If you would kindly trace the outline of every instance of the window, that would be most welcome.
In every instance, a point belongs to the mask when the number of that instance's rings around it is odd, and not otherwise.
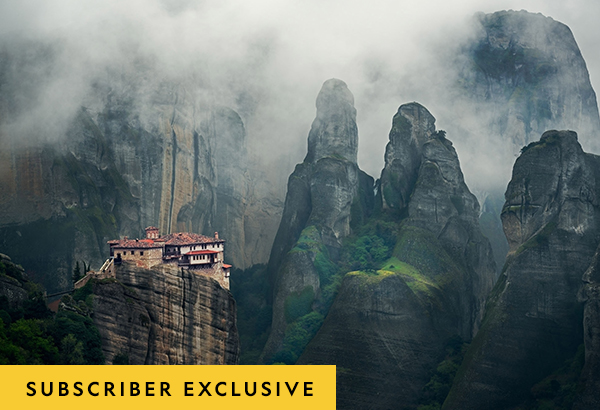
[[[134,251],[131,251],[131,255],[134,255]]]
[[[140,256],[143,256],[144,255],[144,251],[140,251]]]

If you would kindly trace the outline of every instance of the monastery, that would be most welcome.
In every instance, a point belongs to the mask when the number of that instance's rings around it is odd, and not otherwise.
[[[94,272],[75,283],[75,289],[84,286],[91,277],[102,278],[115,277],[115,266],[119,266],[124,262],[134,263],[139,267],[147,269],[160,264],[166,264],[180,268],[190,270],[197,274],[210,277],[218,281],[224,288],[229,289],[229,280],[231,265],[224,263],[223,256],[225,240],[220,239],[217,231],[213,237],[190,233],[174,233],[161,236],[157,227],[147,227],[145,239],[125,239],[107,241],[110,247],[110,256],[103,265],[98,272]]]

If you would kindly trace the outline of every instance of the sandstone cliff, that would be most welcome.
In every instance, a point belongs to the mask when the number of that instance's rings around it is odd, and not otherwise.
[[[236,313],[235,302],[230,292],[220,286],[216,281],[170,265],[161,265],[148,269],[139,268],[125,261],[121,266],[116,266],[116,280],[108,279],[94,282],[93,318],[102,339],[102,348],[107,363],[112,363],[116,356],[127,357],[130,364],[237,364],[239,355],[239,344],[236,326]]]
[[[268,268],[274,288],[273,299],[273,315],[271,332],[262,356],[268,362],[281,346],[287,324],[296,320],[285,315],[286,306],[297,296],[303,293],[312,295],[309,306],[320,297],[321,288],[329,281],[332,273],[324,271],[321,267],[339,259],[339,251],[342,246],[342,240],[351,233],[352,208],[360,209],[355,217],[362,218],[372,206],[372,179],[362,172],[356,164],[358,140],[358,134],[353,96],[343,81],[332,79],[325,82],[317,98],[317,114],[308,136],[308,152],[303,163],[297,165],[288,182],[288,190],[280,226],[272,249]]]
[[[600,210],[598,199],[600,170],[598,157],[584,153],[573,131],[547,131],[540,140],[525,147],[515,164],[512,178],[505,195],[506,199],[502,214],[503,225],[510,247],[510,252],[504,269],[493,291],[481,329],[471,345],[456,381],[444,405],[444,409],[502,409],[511,407],[530,399],[531,387],[559,368],[565,361],[574,355],[578,345],[583,341],[582,326],[583,317],[577,294],[582,284],[582,276],[590,264],[598,243]],[[594,299],[591,291],[586,320],[593,334]],[[587,274],[588,291],[592,289],[593,278]],[[589,334],[585,341],[594,349],[593,337]],[[586,355],[591,359],[595,355],[586,351]]]
[[[114,70],[108,78],[98,79],[72,117],[57,119],[69,125],[57,135],[46,136],[44,126],[37,124],[41,135],[33,135],[11,123],[20,115],[34,115],[29,121],[35,123],[35,115],[27,112],[25,106],[14,112],[8,101],[16,99],[21,91],[18,84],[34,81],[12,63],[0,66],[0,87],[6,91],[0,98],[0,191],[0,248],[24,263],[33,279],[42,283],[51,292],[68,289],[72,270],[77,260],[99,267],[106,256],[106,240],[122,236],[141,237],[146,226],[158,226],[162,233],[184,230],[200,233],[219,231],[228,242],[227,259],[239,268],[267,260],[282,206],[257,165],[248,159],[244,123],[235,110],[206,103],[197,81],[168,79],[150,80],[155,74],[150,67],[140,66],[140,76]],[[52,50],[35,50],[30,65],[40,64],[46,54],[52,55]],[[19,60],[23,51],[12,50],[3,54],[8,62]],[[33,245],[40,253],[29,252]]]
[[[493,284],[495,267],[489,243],[481,233],[478,226],[479,204],[466,187],[455,150],[443,131],[435,132],[435,118],[419,103],[410,103],[400,107],[394,119],[386,152],[386,164],[379,183],[377,197],[379,211],[370,223],[385,222],[395,225],[395,245],[389,259],[378,265],[376,271],[359,271],[346,274],[338,294],[324,323],[299,360],[301,364],[336,364],[338,368],[338,407],[343,408],[390,408],[400,403],[407,408],[417,408],[424,388],[444,352],[444,347],[451,338],[469,341],[477,329],[481,319],[485,299]]]

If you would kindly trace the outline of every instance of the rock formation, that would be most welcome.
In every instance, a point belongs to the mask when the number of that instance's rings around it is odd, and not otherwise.
[[[598,148],[594,135],[600,128],[600,120],[595,93],[591,85],[586,64],[569,27],[549,17],[524,11],[500,11],[489,14],[480,13],[476,17],[477,36],[465,48],[464,53],[468,63],[464,65],[460,78],[462,88],[475,105],[477,112],[489,121],[488,128],[493,135],[498,135],[513,142],[515,150],[535,140],[547,129],[576,129],[583,140]]]
[[[5,308],[14,309],[22,306],[23,302],[28,299],[28,291],[24,288],[22,283],[20,283],[26,279],[25,270],[19,265],[12,262],[11,258],[4,254],[0,254],[0,262],[3,266],[3,271],[8,270],[13,273],[13,276],[2,274],[0,274],[0,306],[6,304]],[[19,278],[13,277],[15,276],[19,276]]]
[[[100,266],[106,256],[106,240],[120,236],[138,237],[146,226],[156,226],[164,233],[182,230],[200,233],[219,231],[228,242],[228,260],[240,268],[267,261],[282,205],[255,164],[248,159],[244,123],[233,109],[209,105],[199,100],[198,84],[189,81],[149,81],[155,74],[150,67],[142,67],[139,76],[118,72],[106,79],[100,79],[85,97],[84,105],[67,122],[69,126],[53,139],[44,135],[44,127],[39,125],[40,135],[30,135],[10,122],[30,114],[25,106],[14,114],[8,101],[17,100],[22,90],[17,86],[34,80],[19,72],[15,65],[6,63],[0,67],[0,85],[4,91],[0,99],[0,203],[0,248],[24,263],[32,278],[43,283],[50,293],[70,288],[71,273],[76,261],[84,261],[93,266]],[[39,64],[45,54],[52,55],[52,50],[37,51],[28,64]],[[21,51],[13,50],[2,55],[8,62],[19,59]],[[40,254],[29,253],[29,244],[35,245]]]
[[[236,325],[236,313],[235,302],[230,292],[220,286],[217,281],[171,265],[159,265],[149,269],[140,268],[129,262],[115,268],[116,280],[94,281],[94,309],[93,318],[102,339],[102,348],[107,363],[112,363],[116,356],[127,357],[130,364],[237,364],[239,355],[239,343]]]
[[[554,129],[570,129],[576,131],[583,146],[595,153],[600,147],[596,137],[600,127],[600,123],[596,95],[592,87],[586,65],[571,30],[565,25],[549,17],[524,11],[500,11],[488,14],[479,13],[475,19],[475,36],[456,54],[461,68],[455,96],[459,104],[466,104],[462,111],[467,113],[452,121],[460,123],[459,131],[475,133],[473,140],[486,138],[495,140],[493,145],[501,152],[518,154],[521,147],[537,140],[544,131]],[[503,195],[507,180],[499,186],[481,183],[476,188],[483,207],[482,218],[482,229],[492,243],[498,268],[502,267],[508,249],[502,231],[502,226],[497,209],[504,201]],[[475,131],[472,124],[477,124],[481,127]],[[483,151],[491,145],[482,144]],[[504,169],[508,171],[511,164],[506,164]],[[483,152],[475,155],[487,155]]]
[[[576,410],[591,410],[599,408],[600,404],[600,365],[600,250],[597,249],[590,266],[585,273],[583,277],[583,285],[579,294],[579,300],[584,302],[583,325],[583,330],[585,349],[585,363],[581,377],[584,389],[576,400],[573,409]]]
[[[332,79],[325,82],[317,98],[317,114],[308,136],[308,152],[303,163],[298,164],[289,178],[288,188],[282,220],[272,250],[268,268],[274,285],[272,330],[262,356],[267,362],[280,347],[287,324],[284,306],[291,297],[309,289],[317,298],[324,281],[328,280],[328,274],[320,269],[319,258],[325,263],[336,260],[343,241],[351,232],[352,207],[357,208],[356,217],[361,219],[372,206],[372,179],[362,172],[356,164],[358,140],[358,134],[353,96],[343,81]]]
[[[480,330],[470,347],[456,381],[444,405],[444,409],[505,409],[519,404],[528,399],[532,386],[559,368],[567,358],[573,357],[578,346],[583,341],[581,307],[577,300],[577,294],[582,284],[582,276],[590,264],[598,243],[600,225],[599,192],[600,163],[598,157],[584,153],[573,131],[547,131],[540,140],[525,147],[515,164],[512,178],[505,195],[506,201],[502,213],[503,226],[510,248],[507,262],[487,304],[487,311]],[[585,293],[589,299],[586,323],[591,324],[594,309],[593,294],[593,274],[587,274],[587,287]],[[593,337],[589,334],[585,341],[593,346]]]
[[[394,118],[377,197],[382,219],[393,220],[398,226],[396,244],[392,257],[375,272],[351,272],[345,275],[341,288],[322,327],[298,361],[302,364],[336,364],[338,368],[338,405],[342,408],[390,408],[400,403],[409,408],[416,408],[424,387],[444,352],[444,346],[450,338],[456,337],[464,341],[470,340],[479,325],[485,299],[494,282],[495,268],[489,243],[481,233],[478,224],[479,204],[466,187],[455,150],[443,131],[435,132],[435,118],[418,102],[402,105]]]

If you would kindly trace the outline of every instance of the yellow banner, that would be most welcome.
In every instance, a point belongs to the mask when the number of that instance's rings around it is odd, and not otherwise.
[[[154,409],[168,410],[177,408],[230,409],[336,409],[336,366],[0,366],[1,377],[0,394],[4,408],[76,409],[95,409],[110,410],[140,408],[145,410]]]

